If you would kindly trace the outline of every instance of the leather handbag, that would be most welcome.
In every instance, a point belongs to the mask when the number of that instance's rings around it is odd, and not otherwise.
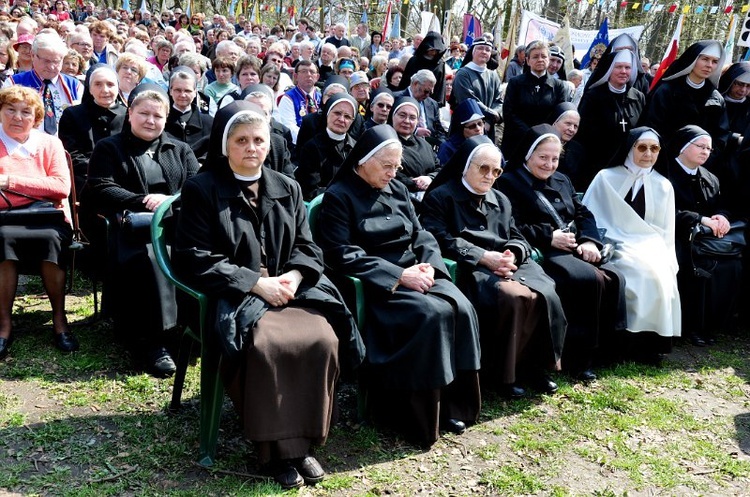
[[[746,245],[745,233],[746,229],[746,223],[742,221],[737,221],[730,224],[730,230],[721,238],[714,236],[710,228],[697,223],[691,234],[692,255],[696,257],[715,258],[734,258],[741,257],[743,251]]]
[[[153,212],[136,212],[125,210],[121,219],[121,227],[124,234],[131,237],[150,237],[150,228],[153,217]]]
[[[9,192],[35,200],[33,203],[18,207],[13,205],[6,195],[4,191],[0,190],[0,195],[7,205],[7,209],[0,209],[0,226],[24,226],[28,227],[56,225],[65,223],[65,215],[63,211],[57,208],[53,202],[43,200],[10,190]]]

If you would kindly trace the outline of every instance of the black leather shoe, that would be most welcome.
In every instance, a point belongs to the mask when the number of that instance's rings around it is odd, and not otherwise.
[[[10,339],[8,338],[0,338],[0,360],[4,359],[8,354],[9,353],[10,345]]]
[[[79,350],[79,343],[77,339],[72,332],[68,331],[61,333],[56,333],[54,339],[54,343],[56,347],[64,353],[68,353]]]
[[[266,473],[270,475],[283,489],[288,489],[299,488],[304,484],[304,480],[297,470],[292,464],[291,461],[286,460],[282,461],[278,461],[270,464],[266,467]]]
[[[325,476],[325,472],[320,464],[315,457],[309,455],[294,461],[294,467],[307,485],[313,485],[323,480]]]
[[[701,337],[697,335],[691,335],[690,337],[690,341],[694,346],[699,347],[705,347],[707,344],[705,340]]]
[[[541,375],[531,381],[531,385],[533,389],[541,393],[547,394],[551,394],[555,393],[558,389],[558,385],[548,377],[545,375]]]
[[[525,389],[514,384],[504,384],[500,386],[498,393],[502,396],[507,399],[518,399],[523,398],[526,394]]]
[[[466,425],[462,420],[451,418],[446,420],[441,423],[441,428],[446,431],[452,433],[460,435],[464,433],[466,429]]]
[[[176,366],[168,351],[163,347],[157,347],[148,354],[148,366],[152,375],[159,378],[164,378],[172,376],[176,370]]]
[[[586,369],[578,373],[576,376],[580,381],[589,382],[594,381],[597,379],[597,375],[590,369]]]

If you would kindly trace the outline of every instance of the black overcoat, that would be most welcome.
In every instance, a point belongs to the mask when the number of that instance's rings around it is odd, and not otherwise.
[[[411,135],[406,139],[399,135],[399,139],[403,148],[401,165],[403,169],[397,172],[396,178],[405,185],[410,192],[418,192],[419,190],[412,178],[420,176],[428,176],[434,179],[441,167],[438,159],[431,146],[424,138]]]
[[[207,114],[201,113],[194,102],[191,106],[191,115],[185,123],[184,128],[180,123],[180,118],[181,112],[176,109],[172,106],[168,115],[165,127],[165,131],[172,139],[186,143],[190,146],[197,158],[202,162],[205,158],[208,151],[208,140],[210,136],[213,123],[213,118]]]
[[[334,274],[355,276],[363,282],[366,298],[366,325],[363,333],[367,350],[367,358],[374,372],[373,381],[386,388],[421,390],[440,388],[451,383],[459,370],[476,371],[480,366],[480,351],[477,316],[471,304],[451,281],[435,238],[420,225],[406,188],[400,182],[392,181],[382,190],[374,189],[352,171],[330,185],[324,196],[318,223],[321,227],[318,237],[324,252],[326,265]],[[435,283],[425,295],[398,285],[403,270],[418,263],[429,263],[435,269]]]
[[[300,148],[300,153],[298,159],[298,166],[295,172],[295,177],[301,186],[304,198],[309,201],[324,192],[339,170],[349,152],[354,148],[355,141],[347,134],[343,144],[332,140],[325,129]]]
[[[515,148],[527,130],[532,126],[546,122],[547,117],[556,105],[563,102],[570,101],[570,93],[565,84],[561,81],[546,75],[539,78],[529,72],[523,74],[511,79],[507,85],[503,102],[503,108],[504,128],[501,149],[504,156],[509,157],[514,155]]]
[[[174,247],[174,267],[178,275],[188,283],[211,298],[214,308],[221,300],[237,307],[244,300],[251,299],[262,305],[264,311],[269,307],[261,298],[249,293],[261,276],[261,265],[264,261],[268,276],[276,276],[296,269],[302,274],[303,280],[294,299],[287,305],[316,309],[324,314],[338,336],[342,364],[350,368],[359,364],[364,356],[364,349],[354,321],[337,291],[323,273],[322,251],[312,240],[299,185],[287,177],[264,167],[260,181],[258,217],[260,221],[259,240],[252,222],[252,212],[229,168],[204,171],[186,183],[182,193],[182,205]],[[227,329],[216,329],[216,337],[222,346],[221,350],[227,352],[227,342],[234,339],[226,335]]]

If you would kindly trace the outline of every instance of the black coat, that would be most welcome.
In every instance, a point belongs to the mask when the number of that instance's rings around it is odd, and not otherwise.
[[[326,120],[321,111],[303,116],[299,132],[297,137],[296,148],[297,154],[296,159],[299,160],[301,151],[306,142],[313,138],[317,134],[325,131],[326,125]],[[354,120],[349,130],[348,135],[354,139],[355,141],[359,139],[362,134],[365,130],[364,124],[365,120],[359,113],[355,113]]]
[[[551,214],[536,194],[535,190],[541,191],[554,207],[560,217],[566,224],[575,220],[578,244],[590,240],[601,248],[601,241],[593,214],[581,203],[569,178],[557,171],[545,182],[536,179],[523,167],[500,176],[497,186],[509,199],[513,210],[513,216],[522,234],[530,244],[547,254],[554,250],[551,245],[553,231],[560,228]]]
[[[346,157],[356,143],[348,134],[343,143],[332,140],[324,129],[301,148],[298,160],[298,166],[295,172],[295,177],[301,186],[304,198],[309,201],[325,191],[331,181],[339,170]]]
[[[479,370],[479,339],[476,313],[469,302],[451,282],[435,238],[420,226],[406,187],[394,181],[381,190],[374,189],[353,172],[346,172],[330,185],[323,199],[318,223],[320,244],[324,251],[326,264],[334,274],[355,276],[363,282],[367,302],[364,334],[368,360],[374,371],[371,379],[386,388],[421,390],[439,388],[452,382],[458,370]],[[428,263],[435,269],[435,285],[425,294],[405,288],[398,283],[404,269],[418,263]]]
[[[180,120],[181,112],[172,106],[169,113],[165,127],[165,131],[169,136],[175,140],[187,143],[191,148],[197,158],[201,161],[205,160],[208,149],[208,140],[210,136],[213,123],[213,118],[207,114],[200,113],[196,104],[191,104],[191,115],[182,127]]]
[[[147,153],[149,144],[133,136],[127,124],[125,129],[117,135],[101,140],[96,146],[91,157],[88,180],[84,188],[81,203],[88,211],[102,214],[111,220],[108,249],[108,272],[104,290],[108,301],[112,303],[112,312],[116,328],[127,335],[128,343],[133,344],[139,338],[159,344],[158,333],[177,326],[177,307],[174,287],[156,266],[150,243],[150,233],[147,226],[139,232],[130,232],[115,222],[115,216],[127,210],[135,212],[149,212],[142,200],[150,193],[171,195],[179,192],[186,180],[198,171],[199,165],[190,147],[185,143],[173,141],[164,135],[159,138],[152,160],[159,165],[164,182],[159,182],[158,190],[154,191],[148,180],[152,162]]]
[[[236,305],[248,298],[254,299],[267,310],[268,306],[260,297],[248,295],[261,276],[261,264],[264,264],[269,276],[276,276],[296,269],[302,274],[303,280],[295,298],[288,305],[316,309],[324,313],[339,337],[339,347],[343,364],[350,368],[360,364],[364,355],[364,348],[351,315],[343,304],[340,296],[333,286],[323,275],[322,253],[312,240],[300,188],[294,181],[264,167],[260,182],[258,215],[260,226],[257,231],[252,220],[255,216],[228,168],[205,171],[187,182],[182,193],[182,208],[178,223],[174,247],[174,269],[191,286],[208,295],[214,305],[220,299]],[[217,338],[220,342],[233,339],[221,334],[223,330],[218,330]]]
[[[484,196],[481,206],[477,206],[471,195],[458,179],[453,179],[428,192],[424,200],[422,218],[425,228],[432,233],[439,242],[444,256],[457,261],[462,269],[460,275],[459,285],[480,312],[487,312],[497,306],[497,284],[501,278],[478,264],[486,250],[502,252],[509,249],[516,257],[518,269],[513,275],[512,279],[538,292],[544,300],[553,346],[549,359],[560,359],[565,336],[566,322],[560,301],[555,292],[554,283],[530,257],[531,248],[518,229],[513,218],[510,203],[505,195],[493,189]]]
[[[436,155],[428,142],[423,138],[412,135],[405,139],[399,135],[399,139],[403,148],[402,161],[401,163],[403,170],[397,172],[396,177],[399,181],[405,185],[410,192],[418,192],[419,190],[412,178],[420,176],[428,176],[434,179],[441,167]]]
[[[291,154],[289,150],[285,139],[281,135],[271,132],[270,137],[270,146],[269,151],[264,162],[264,166],[294,179],[294,165],[291,160]]]
[[[509,157],[513,155],[516,146],[520,141],[525,132],[531,127],[538,124],[544,123],[555,105],[563,102],[570,101],[570,93],[564,82],[545,75],[539,78],[529,72],[525,73],[510,80],[506,87],[503,105],[504,130],[501,148],[504,156]]]
[[[695,89],[687,85],[686,78],[681,77],[673,80],[661,82],[654,92],[649,94],[646,109],[641,116],[641,124],[655,129],[665,141],[669,141],[677,130],[689,124],[700,126],[711,135],[714,150],[705,165],[708,169],[713,170],[716,159],[723,151],[731,135],[724,99],[709,80],[705,80],[703,88]],[[713,172],[721,179],[723,175],[717,170]]]
[[[542,251],[544,255],[543,269],[556,282],[556,290],[562,302],[568,324],[567,335],[578,342],[571,342],[570,358],[591,351],[598,345],[600,334],[610,335],[614,330],[624,330],[626,326],[625,281],[623,276],[612,267],[605,264],[599,268],[574,254],[552,247],[553,231],[562,227],[535,192],[540,192],[549,202],[565,225],[575,221],[577,243],[592,242],[601,250],[602,244],[594,216],[579,200],[569,178],[557,171],[545,182],[534,178],[524,167],[500,176],[499,189],[508,196],[517,226],[528,242]],[[583,360],[591,360],[590,356]]]
[[[590,182],[584,168],[585,161],[587,160],[587,151],[581,144],[575,141],[571,141],[563,144],[563,150],[558,163],[558,171],[569,177],[577,191],[584,192]]]
[[[71,156],[74,170],[76,190],[80,193],[86,181],[88,175],[89,161],[95,145],[103,138],[107,138],[120,132],[124,123],[127,110],[125,106],[119,104],[112,108],[106,109],[94,103],[93,99],[89,102],[83,102],[79,105],[66,108],[63,112],[60,119],[58,136],[62,142],[65,149]]]
[[[631,87],[623,94],[617,94],[610,91],[608,84],[604,83],[585,92],[578,107],[578,111],[580,115],[580,126],[574,140],[582,145],[586,152],[585,163],[581,165],[584,181],[583,189],[585,189],[599,170],[614,165],[613,160],[617,152],[624,143],[630,130],[637,126],[642,112],[645,106],[645,96],[635,88]]]

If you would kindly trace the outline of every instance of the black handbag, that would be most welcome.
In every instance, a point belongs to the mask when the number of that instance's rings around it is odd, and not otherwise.
[[[710,228],[699,223],[694,227],[690,238],[692,255],[696,257],[713,258],[734,258],[741,257],[743,251],[746,245],[745,235],[746,223],[742,221],[737,221],[730,224],[730,230],[721,238],[714,236]]]
[[[40,226],[57,225],[65,223],[65,215],[63,211],[57,208],[53,202],[39,199],[17,192],[11,190],[7,190],[11,193],[33,199],[35,202],[23,206],[17,207],[13,205],[6,195],[4,191],[0,190],[0,195],[7,205],[7,209],[0,209],[0,226],[22,226],[31,227]]]
[[[150,238],[150,228],[153,217],[153,212],[136,212],[125,210],[120,221],[122,231],[127,237]]]

